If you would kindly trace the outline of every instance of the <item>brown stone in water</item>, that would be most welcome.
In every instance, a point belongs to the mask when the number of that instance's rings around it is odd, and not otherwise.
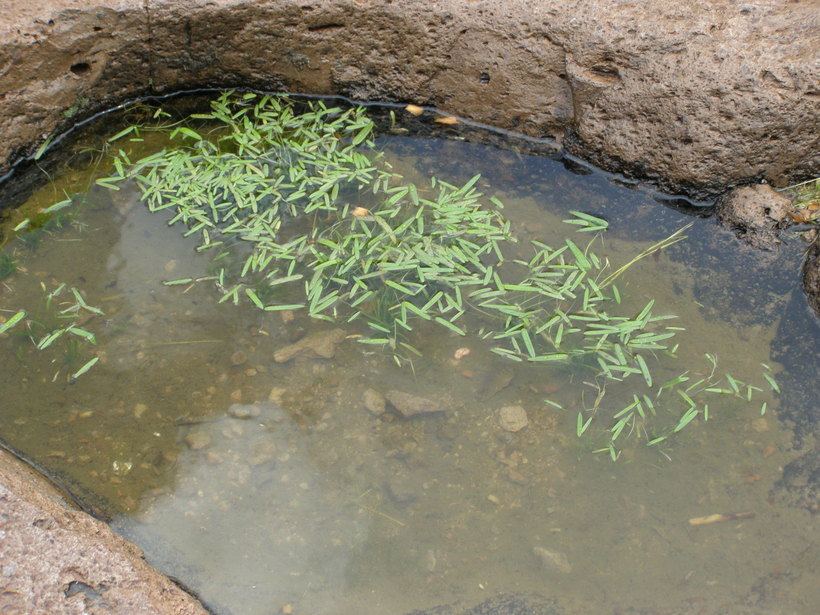
[[[345,331],[341,329],[333,329],[318,332],[308,335],[296,342],[280,349],[274,353],[274,360],[278,363],[284,363],[296,358],[314,358],[331,359],[335,354],[336,348],[346,336]]]
[[[717,202],[717,217],[722,223],[735,229],[740,237],[756,248],[771,249],[781,243],[776,231],[791,221],[789,213],[793,208],[789,198],[764,183],[752,186],[744,186],[733,190]]]
[[[247,357],[246,353],[240,350],[236,350],[231,356],[230,359],[231,365],[237,367],[242,365],[247,362]]]
[[[444,412],[444,407],[437,401],[413,395],[399,391],[391,390],[386,394],[386,398],[398,412],[402,417],[407,418]]]

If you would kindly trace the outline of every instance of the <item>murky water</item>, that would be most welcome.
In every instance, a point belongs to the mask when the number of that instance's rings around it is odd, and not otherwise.
[[[143,209],[136,191],[94,188],[78,215],[37,240],[5,246],[19,267],[0,287],[0,314],[9,317],[21,306],[38,305],[38,319],[57,318],[43,303],[43,295],[64,283],[84,290],[85,300],[105,314],[85,313],[80,324],[97,335],[98,347],[59,342],[39,353],[25,334],[1,336],[2,439],[51,471],[147,552],[149,561],[195,590],[218,613],[252,615],[285,612],[335,615],[401,613],[459,600],[468,605],[502,592],[537,592],[584,612],[608,613],[619,607],[666,609],[686,604],[769,604],[776,592],[785,613],[810,613],[820,597],[816,584],[818,531],[808,511],[784,506],[770,495],[784,465],[797,456],[778,417],[779,399],[767,395],[768,413],[736,402],[715,409],[708,423],[688,428],[663,452],[636,444],[627,446],[617,464],[575,435],[576,410],[597,392],[563,369],[506,362],[476,340],[422,330],[415,341],[425,354],[410,370],[355,342],[356,329],[342,327],[332,359],[306,358],[275,362],[276,351],[306,336],[327,334],[334,326],[241,305],[217,304],[215,291],[205,283],[167,288],[163,280],[211,276],[210,262],[161,217]],[[696,219],[688,240],[634,266],[620,283],[629,309],[654,298],[659,312],[677,314],[683,327],[679,364],[702,366],[703,352],[717,353],[722,369],[752,381],[764,362],[781,371],[771,351],[784,307],[797,290],[798,240],[775,256],[732,249],[730,235],[708,219]],[[458,185],[480,171],[482,190],[501,199],[518,237],[556,242],[569,231],[561,222],[570,208],[605,216],[612,225],[596,251],[618,265],[691,220],[645,191],[616,184],[602,174],[574,174],[558,161],[456,141],[387,137],[379,140],[396,169],[409,178],[437,176]],[[406,420],[381,407],[382,397],[393,389],[440,401],[445,411]],[[530,423],[516,433],[501,427],[498,410],[510,406],[523,407]],[[716,513],[748,513],[754,516],[699,526],[688,520]],[[34,195],[35,207],[59,200],[59,183]],[[95,353],[102,358],[87,374],[67,379]],[[774,268],[795,273],[789,280],[764,275]],[[543,403],[545,396],[564,405],[564,411]],[[471,354],[456,360],[455,351],[466,346]],[[52,305],[68,305],[62,293]],[[819,393],[817,380],[804,383]]]

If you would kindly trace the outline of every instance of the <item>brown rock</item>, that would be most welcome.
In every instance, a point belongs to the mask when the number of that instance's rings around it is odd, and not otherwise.
[[[366,409],[372,414],[378,416],[384,413],[386,408],[386,401],[383,395],[373,389],[367,389],[363,395],[363,401]]]
[[[815,240],[808,254],[803,266],[803,287],[809,299],[809,302],[817,316],[820,317],[820,242]]]
[[[525,428],[529,423],[528,417],[524,408],[518,405],[502,407],[497,412],[498,422],[502,429],[511,432],[517,432]]]
[[[235,85],[318,94],[342,94],[358,100],[400,100],[435,106],[447,113],[536,136],[567,139],[571,151],[607,167],[659,179],[669,187],[718,191],[723,185],[760,176],[779,181],[812,175],[818,112],[816,101],[818,30],[809,26],[817,16],[815,3],[765,0],[740,6],[728,0],[699,0],[672,6],[665,0],[487,0],[478,11],[472,0],[442,0],[435,3],[341,0],[186,0],[119,0],[104,6],[85,0],[5,0],[0,18],[0,54],[8,67],[0,77],[3,105],[0,111],[0,175],[22,155],[31,154],[48,135],[125,99],[201,86]]]
[[[316,358],[331,359],[335,354],[336,348],[341,341],[344,340],[346,333],[341,329],[335,329],[322,331],[308,335],[295,343],[284,347],[275,352],[274,356],[274,360],[279,363],[287,362],[295,358]]]
[[[391,390],[386,395],[387,399],[403,418],[411,418],[417,416],[444,412],[444,408],[442,404],[434,400],[413,395],[399,391]]]
[[[116,535],[107,525],[72,507],[55,486],[0,449],[0,516],[3,534],[0,543],[0,612],[45,615],[93,613],[97,615],[206,615],[206,611],[191,597],[146,563],[139,548]]]
[[[733,227],[752,247],[770,249],[781,243],[775,231],[787,223],[792,206],[790,199],[767,185],[761,184],[736,188],[720,199],[717,204],[717,216],[721,223]]]

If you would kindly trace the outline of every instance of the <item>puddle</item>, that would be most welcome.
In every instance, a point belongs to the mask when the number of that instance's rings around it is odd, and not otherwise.
[[[192,587],[216,613],[252,615],[285,612],[335,615],[401,613],[457,601],[470,605],[499,593],[536,592],[589,612],[612,612],[613,608],[664,609],[688,603],[766,604],[762,585],[784,591],[790,612],[809,613],[820,597],[815,585],[817,531],[807,510],[783,506],[770,495],[786,464],[798,456],[779,419],[779,398],[765,395],[752,406],[730,403],[715,409],[708,423],[689,427],[661,451],[629,440],[616,464],[576,434],[576,414],[597,392],[567,369],[515,363],[494,355],[482,341],[424,328],[413,339],[425,356],[400,369],[385,352],[357,343],[358,327],[343,324],[330,344],[334,356],[276,362],[275,353],[306,336],[328,334],[333,324],[218,302],[208,284],[163,286],[163,280],[213,276],[212,263],[160,215],[147,213],[133,187],[114,192],[95,186],[77,214],[35,241],[8,243],[18,269],[1,282],[0,307],[8,318],[19,306],[39,305],[38,319],[49,319],[42,297],[62,284],[83,289],[84,299],[104,314],[87,313],[80,325],[96,334],[97,347],[59,341],[42,353],[22,334],[1,337],[2,439],[61,478],[120,532],[143,548],[150,562]],[[480,190],[503,201],[515,235],[558,244],[571,231],[561,222],[572,208],[604,217],[611,225],[595,252],[619,264],[693,220],[687,240],[637,263],[619,282],[627,312],[654,298],[659,313],[675,313],[682,327],[678,364],[703,366],[703,353],[716,353],[722,370],[752,381],[766,362],[782,382],[790,382],[771,350],[793,325],[779,319],[799,292],[800,242],[792,239],[778,255],[736,250],[728,234],[708,219],[687,217],[649,191],[559,161],[462,141],[390,136],[378,140],[395,169],[413,181],[434,175],[458,186],[481,172]],[[436,401],[439,411],[406,419],[383,404],[393,390]],[[40,189],[29,207],[42,207],[61,199],[59,183]],[[754,516],[697,526],[688,520],[718,513],[750,513]],[[516,405],[526,412],[526,425],[514,432],[501,416],[515,419]],[[75,380],[67,379],[96,354],[100,362]],[[820,394],[817,380],[808,379],[808,400]],[[71,302],[67,290],[52,301],[59,307]],[[812,367],[812,357],[797,355],[789,360]],[[612,394],[632,398],[625,385]],[[562,405],[564,410],[543,403],[546,397]]]

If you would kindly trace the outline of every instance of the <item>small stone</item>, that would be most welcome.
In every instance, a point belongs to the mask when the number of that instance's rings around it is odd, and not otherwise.
[[[146,404],[141,403],[137,403],[134,407],[133,414],[134,418],[140,419],[144,413],[148,408]]]
[[[544,569],[549,572],[558,572],[568,574],[572,572],[572,567],[567,557],[564,553],[549,550],[539,546],[535,546],[532,550],[534,555],[539,559]]]
[[[523,407],[517,405],[515,406],[507,406],[498,410],[498,422],[502,429],[511,432],[517,432],[525,428],[529,422],[526,412]]]
[[[406,477],[398,476],[392,476],[385,484],[385,490],[390,498],[396,505],[401,507],[406,506],[414,502],[418,499],[418,494],[409,482]]]
[[[256,467],[274,459],[276,451],[276,447],[274,443],[269,441],[264,441],[254,444],[251,450],[251,455],[248,459],[248,462],[251,466]]]
[[[508,479],[513,483],[517,485],[525,485],[529,482],[527,478],[516,470],[509,469],[507,475]]]
[[[237,389],[233,391],[232,391],[230,395],[230,398],[232,402],[240,402],[242,399],[242,393],[241,389]]]
[[[186,443],[191,450],[200,450],[210,445],[211,439],[209,435],[201,432],[195,432],[187,435],[185,438]]]
[[[229,406],[228,414],[233,417],[239,419],[257,418],[261,413],[261,409],[256,405],[252,404],[240,404],[236,403]]]
[[[373,389],[367,389],[363,395],[364,404],[367,411],[374,415],[378,416],[384,413],[386,408],[386,401],[383,395]]]
[[[316,358],[331,359],[335,354],[336,348],[344,339],[346,335],[343,329],[333,329],[318,332],[308,335],[296,342],[280,349],[274,353],[274,360],[278,363],[282,363],[287,362],[295,358]]]
[[[232,366],[237,367],[243,365],[247,361],[247,357],[246,353],[240,350],[237,350],[231,355],[230,360]]]
[[[500,505],[500,499],[496,496],[492,494],[491,494],[487,496],[487,500],[491,503],[495,505]]]
[[[760,417],[752,421],[752,427],[755,432],[759,433],[763,433],[769,431],[768,423],[766,418]]]
[[[273,387],[268,396],[268,400],[276,404],[281,405],[283,401],[283,396],[287,389],[283,387]]]
[[[399,391],[393,390],[386,394],[387,399],[399,413],[402,417],[406,418],[443,412],[445,408],[437,401],[413,395]]]

